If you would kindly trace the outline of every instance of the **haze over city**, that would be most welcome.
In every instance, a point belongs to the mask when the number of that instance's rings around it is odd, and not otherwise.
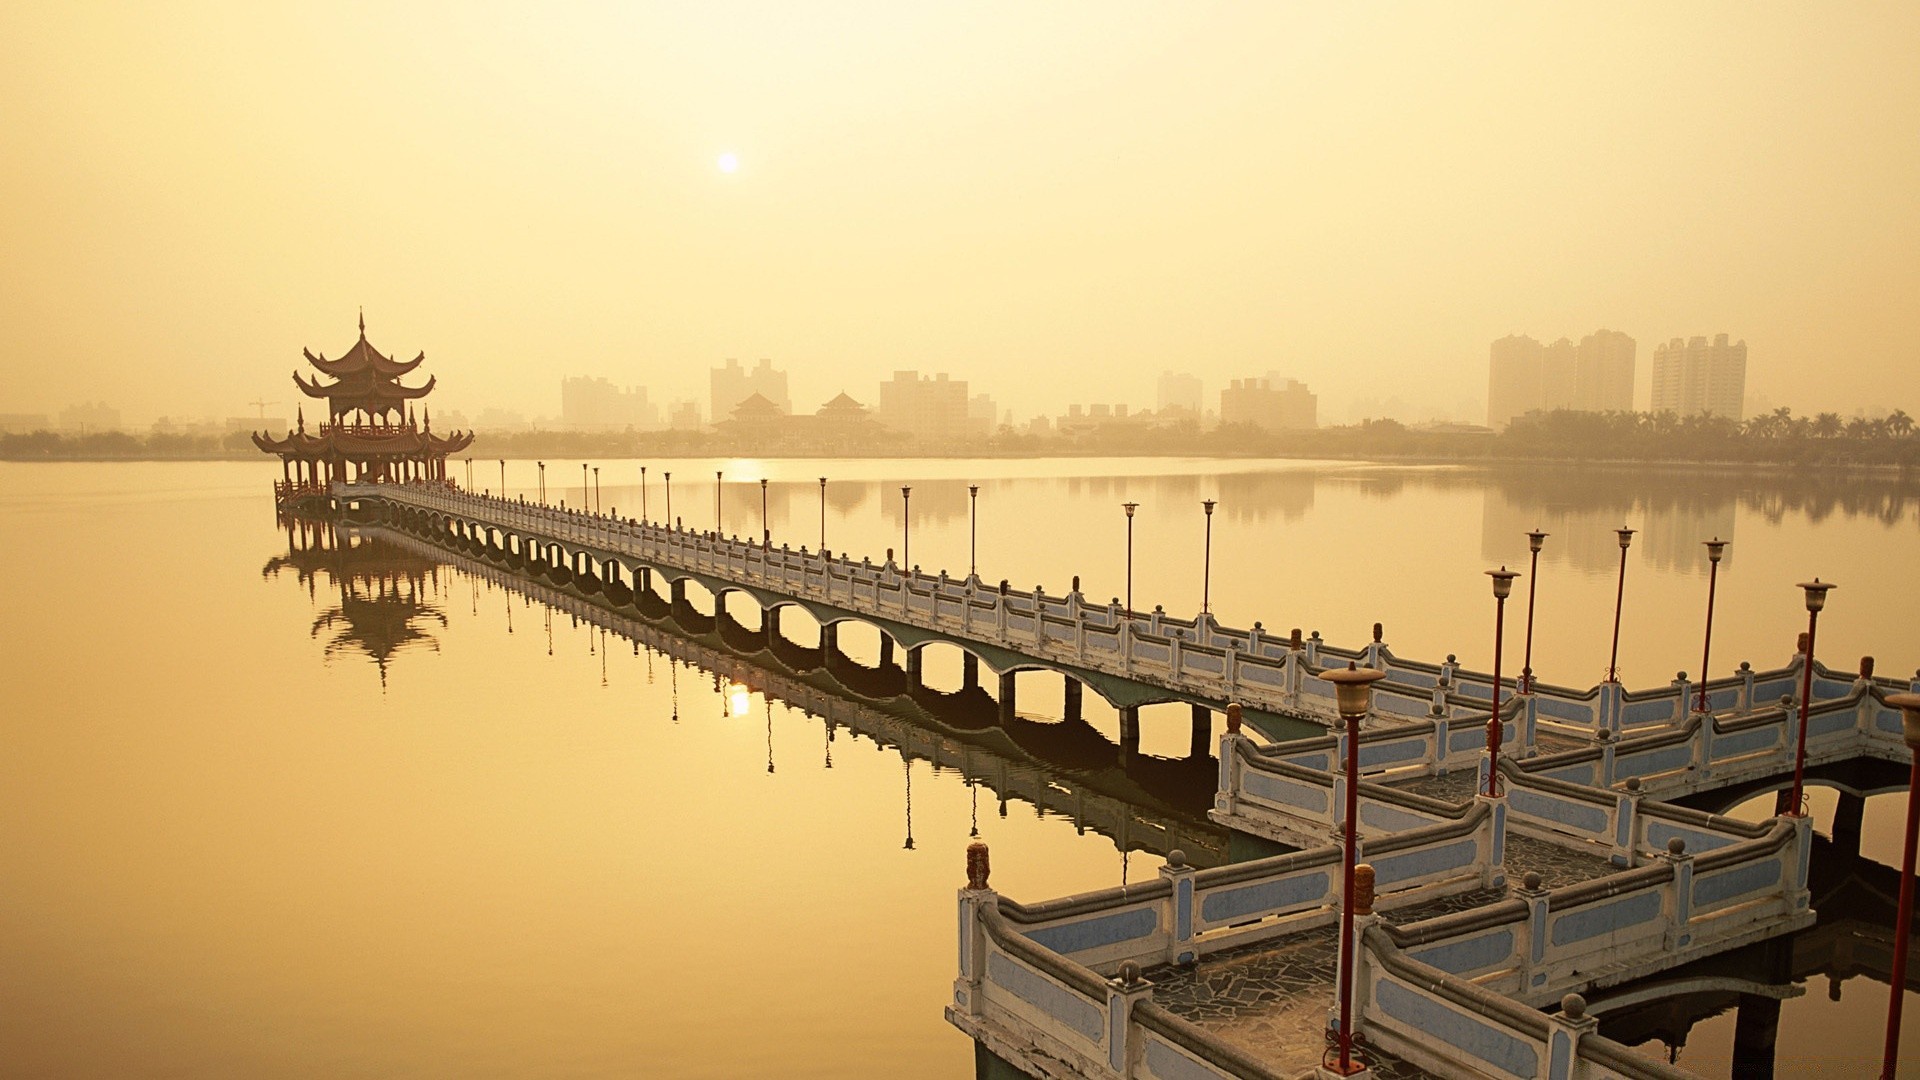
[[[1334,423],[1399,402],[1475,420],[1486,405],[1488,343],[1515,333],[1550,342],[1608,327],[1639,341],[1637,408],[1647,408],[1652,348],[1672,338],[1728,333],[1749,343],[1748,394],[1801,411],[1877,412],[1914,402],[1920,191],[1920,10],[1908,5],[1554,8],[820,5],[574,6],[539,12],[485,5],[275,8],[217,3],[136,9],[12,3],[0,15],[0,235],[6,239],[0,343],[12,358],[0,412],[42,413],[102,398],[137,425],[157,415],[287,414],[302,346],[333,355],[351,343],[359,309],[383,349],[429,355],[443,408],[557,414],[559,379],[584,374],[651,388],[655,401],[705,400],[709,368],[768,356],[791,373],[794,408],[811,411],[844,389],[865,403],[892,370],[949,371],[1021,418],[1090,399],[1151,405],[1161,371],[1195,372],[1209,387],[1269,370],[1310,383]]]

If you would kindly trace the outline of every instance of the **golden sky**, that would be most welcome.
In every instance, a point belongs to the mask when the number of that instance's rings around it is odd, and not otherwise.
[[[867,403],[891,369],[951,370],[1023,416],[1081,400],[1150,404],[1162,369],[1193,370],[1209,383],[1275,369],[1307,380],[1332,420],[1363,397],[1454,405],[1484,399],[1488,342],[1513,331],[1550,339],[1610,326],[1639,339],[1642,405],[1654,343],[1726,331],[1750,344],[1749,391],[1800,410],[1920,407],[1920,4],[1773,5],[839,4],[41,4],[13,0],[0,11],[0,354],[7,356],[0,411],[46,412],[102,398],[141,424],[156,414],[247,415],[262,396],[290,414],[301,346],[334,355],[351,343],[359,304],[376,345],[408,355],[425,348],[447,407],[557,413],[560,376],[590,373],[705,402],[705,369],[730,356],[788,364],[796,406],[811,409],[842,388]]]

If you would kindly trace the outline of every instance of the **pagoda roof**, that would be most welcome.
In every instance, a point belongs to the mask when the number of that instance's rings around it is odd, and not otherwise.
[[[341,377],[331,384],[323,384],[317,379],[309,379],[296,372],[293,377],[300,389],[310,397],[327,399],[337,405],[341,399],[349,399],[357,403],[348,405],[349,409],[367,407],[356,402],[378,402],[388,408],[397,407],[397,403],[425,397],[436,385],[436,377],[430,376],[426,383],[418,387],[408,387],[399,383],[392,377],[384,377],[370,369]]]
[[[333,379],[330,383],[296,372],[293,377],[300,390],[309,397],[328,399],[332,415],[338,415],[359,410],[377,414],[402,408],[406,401],[423,397],[433,389],[436,380],[431,377],[420,387],[406,387],[397,380],[416,369],[425,359],[423,351],[411,361],[398,361],[380,352],[368,342],[363,314],[359,319],[359,339],[339,358],[331,360],[303,348],[303,357],[320,375]]]
[[[322,373],[338,378],[370,370],[388,377],[396,377],[409,373],[425,361],[424,350],[410,361],[400,361],[381,353],[368,342],[363,313],[359,321],[359,336],[357,341],[337,359],[329,360],[322,354],[316,354],[303,348],[302,352],[306,360]]]
[[[740,402],[731,412],[735,420],[772,418],[784,415],[780,406],[760,393],[756,392]]]
[[[443,436],[406,426],[388,428],[329,425],[316,434],[301,430],[289,432],[279,440],[258,431],[251,436],[254,443],[263,452],[305,458],[350,458],[383,456],[442,455],[457,453],[470,445],[474,437],[473,432],[456,432]]]
[[[822,416],[849,416],[854,415],[865,416],[868,408],[843,391],[820,408],[815,415]]]

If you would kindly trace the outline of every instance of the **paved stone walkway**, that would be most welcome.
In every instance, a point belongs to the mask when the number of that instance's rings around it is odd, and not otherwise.
[[[1164,966],[1145,973],[1154,984],[1153,1000],[1173,1013],[1254,1054],[1278,1072],[1307,1071],[1319,1063],[1325,1050],[1330,1010],[1335,1004],[1336,927],[1327,927],[1290,936],[1278,942],[1255,945],[1210,956],[1184,968]],[[1399,1059],[1376,1053],[1369,1056],[1377,1076],[1391,1080],[1426,1080],[1430,1075]]]
[[[1161,966],[1144,973],[1155,985],[1153,999],[1174,1013],[1259,1056],[1280,1071],[1306,1070],[1318,1063],[1335,997],[1337,929],[1329,926],[1209,956],[1188,967]],[[1604,856],[1583,854],[1562,845],[1508,833],[1506,857],[1508,881],[1516,885],[1527,871],[1538,872],[1547,888],[1577,883],[1615,872]],[[1399,926],[1479,907],[1508,897],[1508,887],[1474,890],[1401,908],[1382,907],[1383,916]],[[1420,1080],[1430,1075],[1403,1061],[1376,1054],[1375,1074],[1387,1080]]]

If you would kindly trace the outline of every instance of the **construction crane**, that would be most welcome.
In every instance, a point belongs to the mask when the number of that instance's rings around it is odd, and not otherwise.
[[[264,424],[264,408],[270,405],[277,405],[281,403],[277,401],[270,402],[266,401],[258,400],[246,403],[256,407],[259,413],[259,419]]]

